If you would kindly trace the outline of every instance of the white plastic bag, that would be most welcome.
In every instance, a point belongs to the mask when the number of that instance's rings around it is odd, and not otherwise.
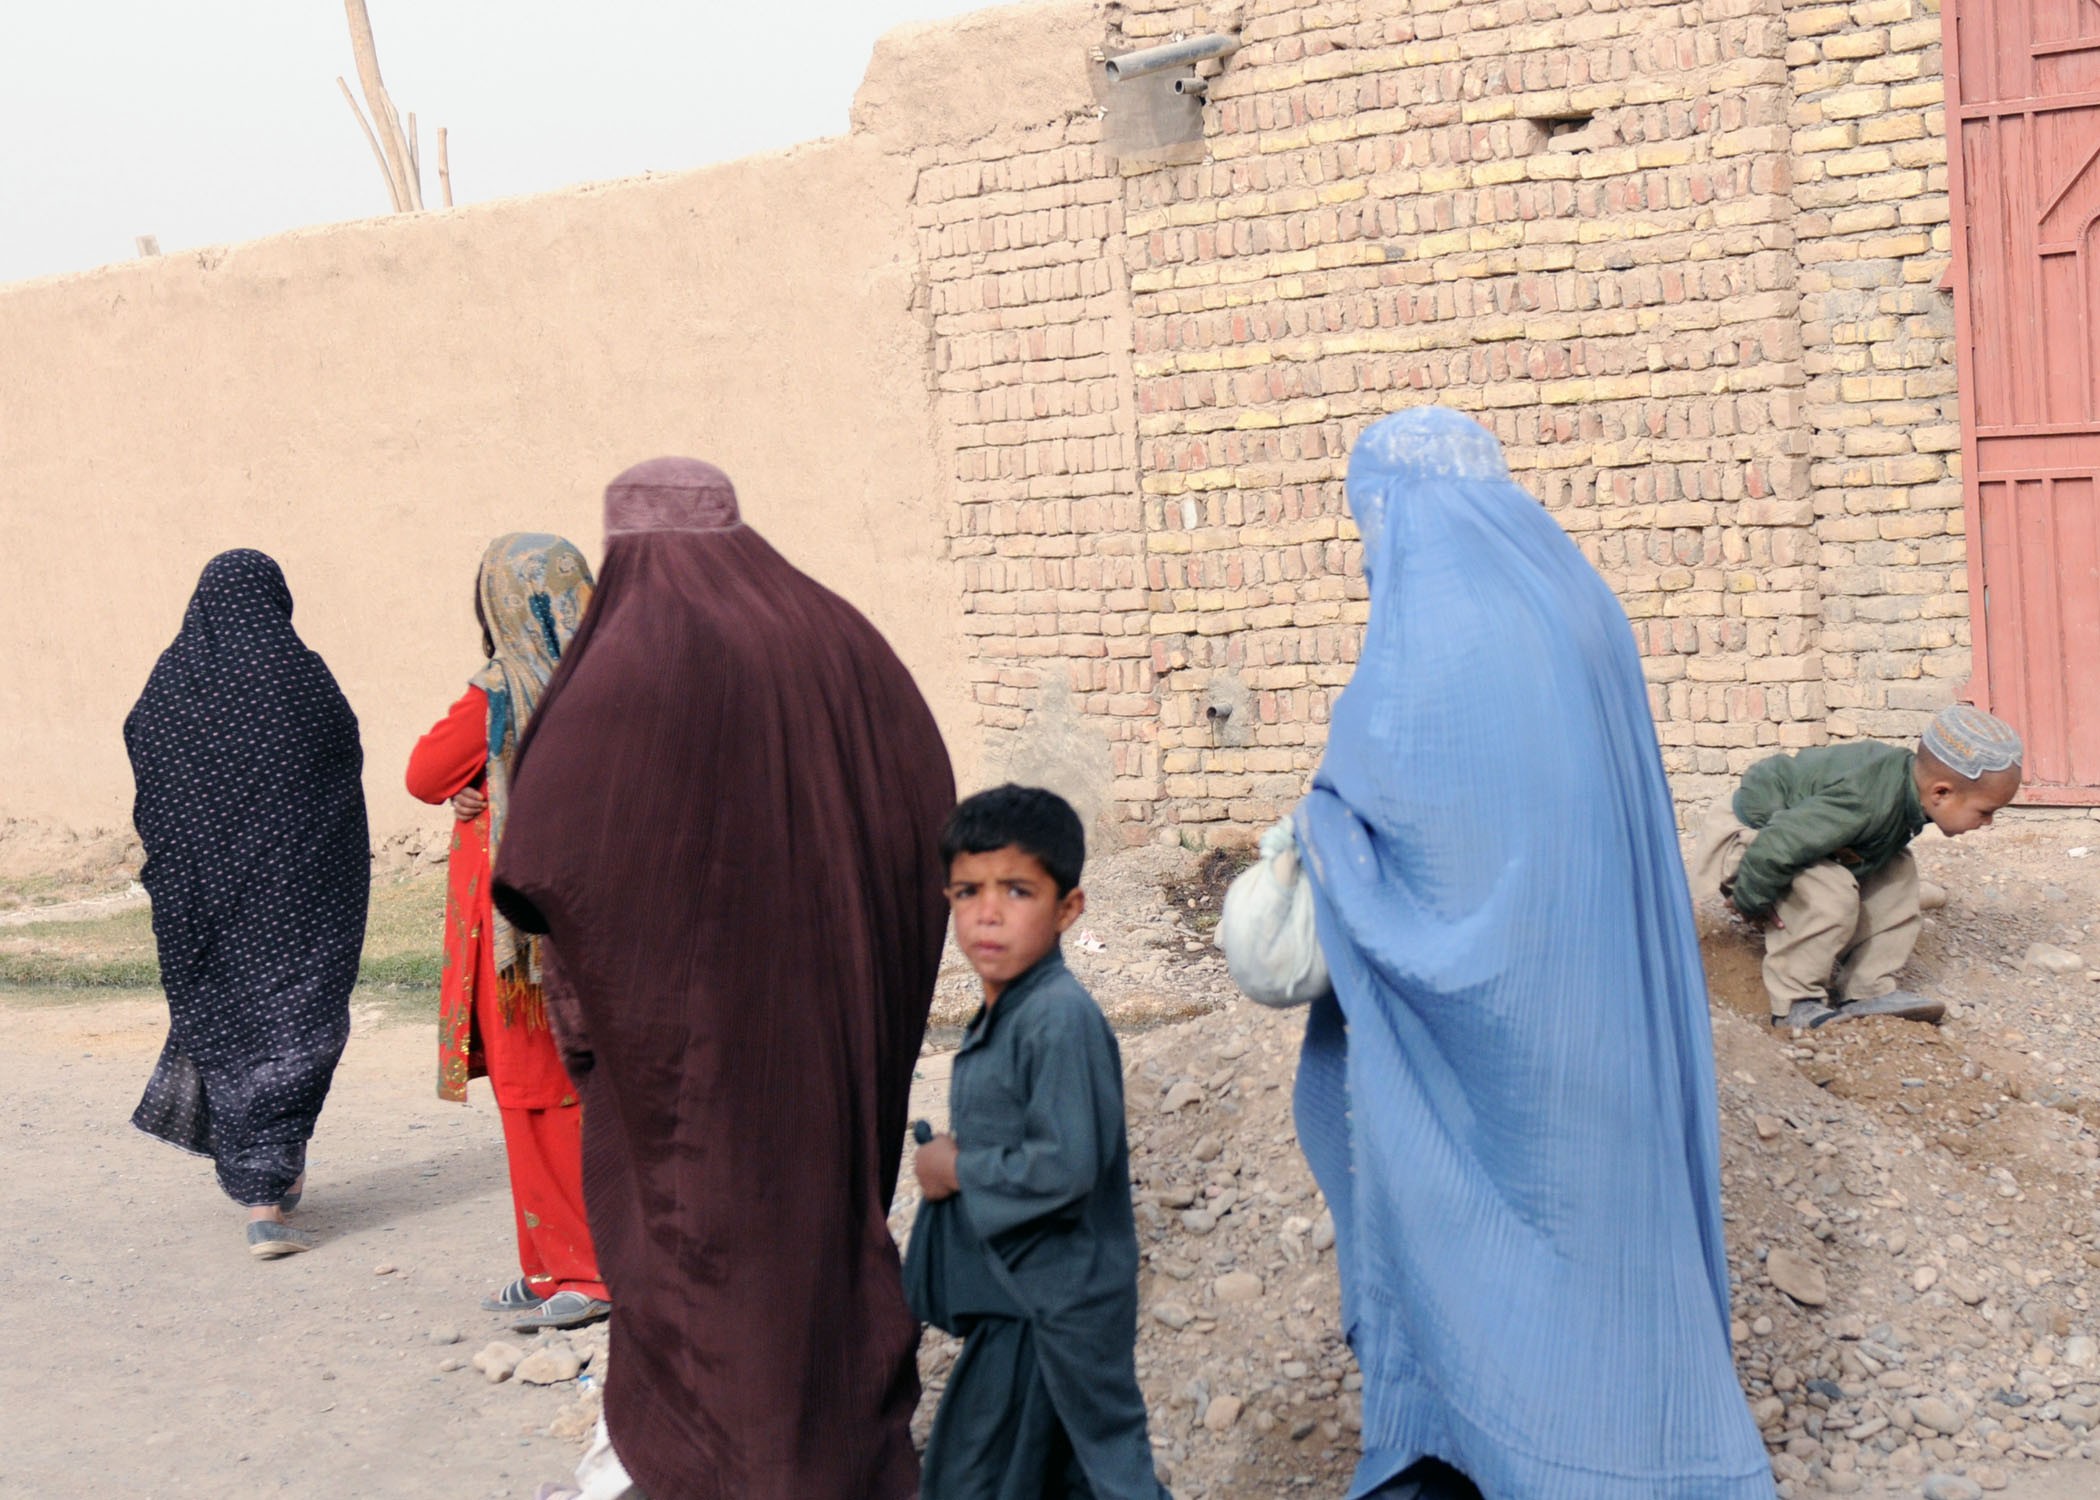
[[[1302,869],[1292,820],[1288,817],[1264,833],[1260,841],[1261,858],[1236,878],[1226,894],[1216,940],[1224,950],[1233,979],[1250,999],[1265,1006],[1282,1009],[1307,1004],[1331,992],[1330,974],[1317,939],[1313,893]]]

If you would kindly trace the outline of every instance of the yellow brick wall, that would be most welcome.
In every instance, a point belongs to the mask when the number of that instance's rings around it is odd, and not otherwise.
[[[1914,736],[1929,712],[1953,700],[1968,675],[1970,642],[1952,295],[1940,286],[1951,259],[1940,0],[1865,0],[1851,4],[1793,4],[1787,12],[1805,369],[1822,599],[1821,660],[1829,730],[1835,736]]]

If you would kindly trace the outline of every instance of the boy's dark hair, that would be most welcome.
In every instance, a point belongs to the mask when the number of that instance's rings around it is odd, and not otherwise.
[[[1085,834],[1079,815],[1065,799],[1048,790],[1009,783],[976,794],[962,801],[950,816],[942,832],[940,851],[944,869],[950,868],[958,854],[981,854],[1012,846],[1037,859],[1054,880],[1060,899],[1079,885],[1085,861]]]

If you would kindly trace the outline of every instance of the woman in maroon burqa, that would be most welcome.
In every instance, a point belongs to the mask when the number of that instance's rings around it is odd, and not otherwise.
[[[902,1500],[917,1493],[917,1464],[907,1428],[917,1400],[916,1339],[886,1221],[945,923],[937,832],[954,799],[951,768],[934,720],[906,670],[871,624],[742,524],[728,477],[704,462],[661,458],[626,471],[606,491],[606,552],[596,597],[528,729],[514,776],[511,812],[495,873],[497,903],[520,928],[552,936],[548,997],[555,1028],[584,1092],[586,1202],[615,1313],[605,1416],[613,1447],[636,1487],[658,1500]]]

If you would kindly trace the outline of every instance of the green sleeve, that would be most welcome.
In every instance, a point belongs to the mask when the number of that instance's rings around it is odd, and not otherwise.
[[[1783,897],[1800,871],[1860,840],[1870,823],[1864,809],[1851,797],[1826,792],[1778,812],[1760,829],[1745,854],[1734,881],[1731,900],[1746,917],[1761,918]]]
[[[1076,1205],[1092,1191],[1106,1156],[1099,1129],[1103,1063],[1113,1066],[1083,1016],[1065,1011],[1030,1039],[1023,1134],[1019,1145],[973,1148],[967,1140],[959,1140],[956,1166],[964,1212],[979,1235],[987,1239]],[[1120,1084],[1120,1075],[1110,1072],[1112,1084]]]

